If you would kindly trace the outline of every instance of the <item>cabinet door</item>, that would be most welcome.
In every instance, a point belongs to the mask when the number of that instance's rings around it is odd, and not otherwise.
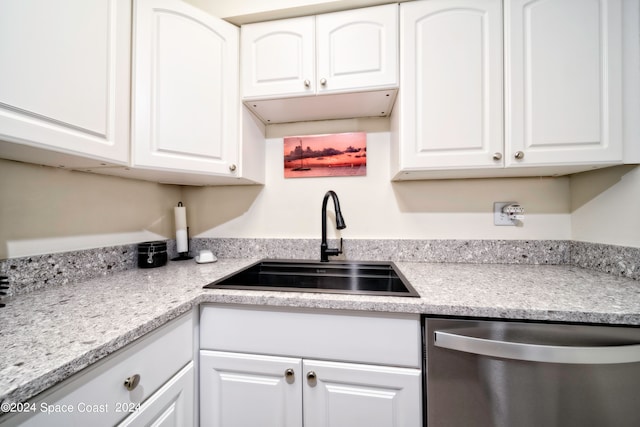
[[[304,360],[303,365],[305,375],[304,384],[304,427],[351,427],[356,426],[379,427],[420,427],[422,423],[421,371],[417,369],[399,368],[308,360]]]
[[[502,2],[498,0],[434,0],[401,3],[401,57],[403,58],[401,76],[403,87],[400,95],[401,123],[400,161],[403,169],[454,169],[502,167],[503,130],[502,17]]]
[[[621,0],[559,0],[547,1],[513,0],[506,2],[506,34],[507,144],[507,166],[527,166],[549,164],[574,164],[622,161],[621,84]]]
[[[317,69],[317,93],[380,88],[398,86],[398,4],[390,4],[381,6],[320,15],[316,17]]]
[[[316,89],[315,82],[315,17],[305,17],[244,25],[241,29],[242,97],[247,98],[255,98],[279,96],[296,96],[314,94]]]
[[[88,2],[69,0],[3,0],[0,4],[0,133],[0,139],[21,144],[125,165],[129,159],[129,129],[131,2],[118,0],[97,0]]]
[[[131,415],[117,426],[124,427],[150,426],[165,427],[171,427],[190,426],[194,425],[194,375],[193,362],[191,362],[173,377],[167,383],[145,402]],[[122,408],[127,409],[126,404]]]
[[[134,30],[134,90],[132,136],[134,166],[139,167],[182,172],[191,172],[215,175],[235,175],[238,154],[239,117],[240,113],[238,77],[238,28],[185,3],[174,0],[138,0],[136,4]]]
[[[295,358],[277,357],[201,350],[200,363],[200,422],[202,426],[221,427],[242,427],[246,426],[275,427],[302,427],[302,360]]]

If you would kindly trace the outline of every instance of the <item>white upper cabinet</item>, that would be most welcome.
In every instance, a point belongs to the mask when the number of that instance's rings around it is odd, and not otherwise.
[[[503,147],[502,0],[435,0],[404,3],[401,7],[402,37],[401,54],[403,61],[401,73],[402,85],[397,107],[403,125],[400,152],[403,169],[424,168],[443,169],[477,167],[501,167]]]
[[[136,0],[134,43],[132,143],[132,166],[182,172],[231,175],[238,173],[238,147],[240,108],[238,89],[238,28],[182,2],[171,0]]]
[[[620,0],[558,0],[548,1],[512,0],[505,3],[505,30],[508,35],[505,54],[507,99],[506,164],[512,167],[533,165],[607,163],[622,161],[622,20]]]
[[[0,157],[26,161],[33,155],[43,164],[63,162],[58,155],[36,150],[41,149],[92,159],[85,164],[98,164],[102,162],[125,164],[129,161],[129,121],[131,2],[126,0],[98,0],[88,1],[60,0],[54,2],[47,0],[3,0],[0,5],[0,135]]]
[[[398,87],[398,7],[395,3],[383,6],[320,15],[316,16],[316,46],[317,50],[316,77],[317,93],[327,93],[356,90],[369,90],[380,88]]]
[[[450,178],[500,176],[559,175],[622,163],[623,157],[622,115],[622,17],[620,0],[512,0],[503,2],[499,0],[429,0],[401,3],[401,24],[402,88],[392,119],[392,174],[395,179]]]
[[[308,17],[281,20],[244,25],[241,30],[241,71],[242,93],[246,105],[266,123],[388,115],[392,109],[398,85],[398,4],[385,5]]]
[[[297,96],[315,93],[315,44],[314,17],[297,18],[246,25],[241,28],[241,67],[243,91],[243,97],[248,98],[270,97],[276,94],[284,96]]]

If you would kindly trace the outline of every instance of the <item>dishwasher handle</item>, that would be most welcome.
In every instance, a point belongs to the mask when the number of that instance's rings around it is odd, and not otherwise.
[[[543,345],[492,340],[462,335],[443,330],[435,331],[434,346],[474,354],[508,359],[537,362],[569,364],[616,364],[640,362],[640,344],[587,347]]]

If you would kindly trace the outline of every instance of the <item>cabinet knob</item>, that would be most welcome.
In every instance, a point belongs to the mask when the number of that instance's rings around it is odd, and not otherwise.
[[[286,382],[290,384],[291,384],[294,382],[295,378],[295,373],[293,369],[291,368],[287,368],[289,369],[286,369],[284,374]]]
[[[315,372],[313,371],[309,371],[306,376],[307,378],[308,384],[312,387],[314,387],[317,383],[317,376]]]
[[[322,86],[326,86],[327,82],[328,81],[324,78],[322,78],[320,79],[320,83]]]
[[[498,161],[502,159],[502,154],[503,153],[497,152],[493,154],[493,160],[494,160]]]
[[[304,86],[307,88],[309,88],[311,84],[310,80],[306,79],[308,80],[304,80]]]
[[[127,390],[130,391],[134,390],[138,385],[140,381],[140,377],[139,373],[129,377],[124,381],[124,385]]]
[[[524,154],[525,155],[523,151],[517,151],[514,156],[516,160],[517,159],[520,160],[524,158]]]
[[[237,169],[237,166],[234,164],[230,164],[232,165],[229,165],[229,169],[232,173],[233,172]]]

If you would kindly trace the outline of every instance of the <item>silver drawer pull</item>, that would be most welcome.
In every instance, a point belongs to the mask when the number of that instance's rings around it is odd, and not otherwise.
[[[135,389],[138,385],[140,381],[140,377],[139,373],[129,377],[124,381],[124,385],[127,390],[131,391]]]

